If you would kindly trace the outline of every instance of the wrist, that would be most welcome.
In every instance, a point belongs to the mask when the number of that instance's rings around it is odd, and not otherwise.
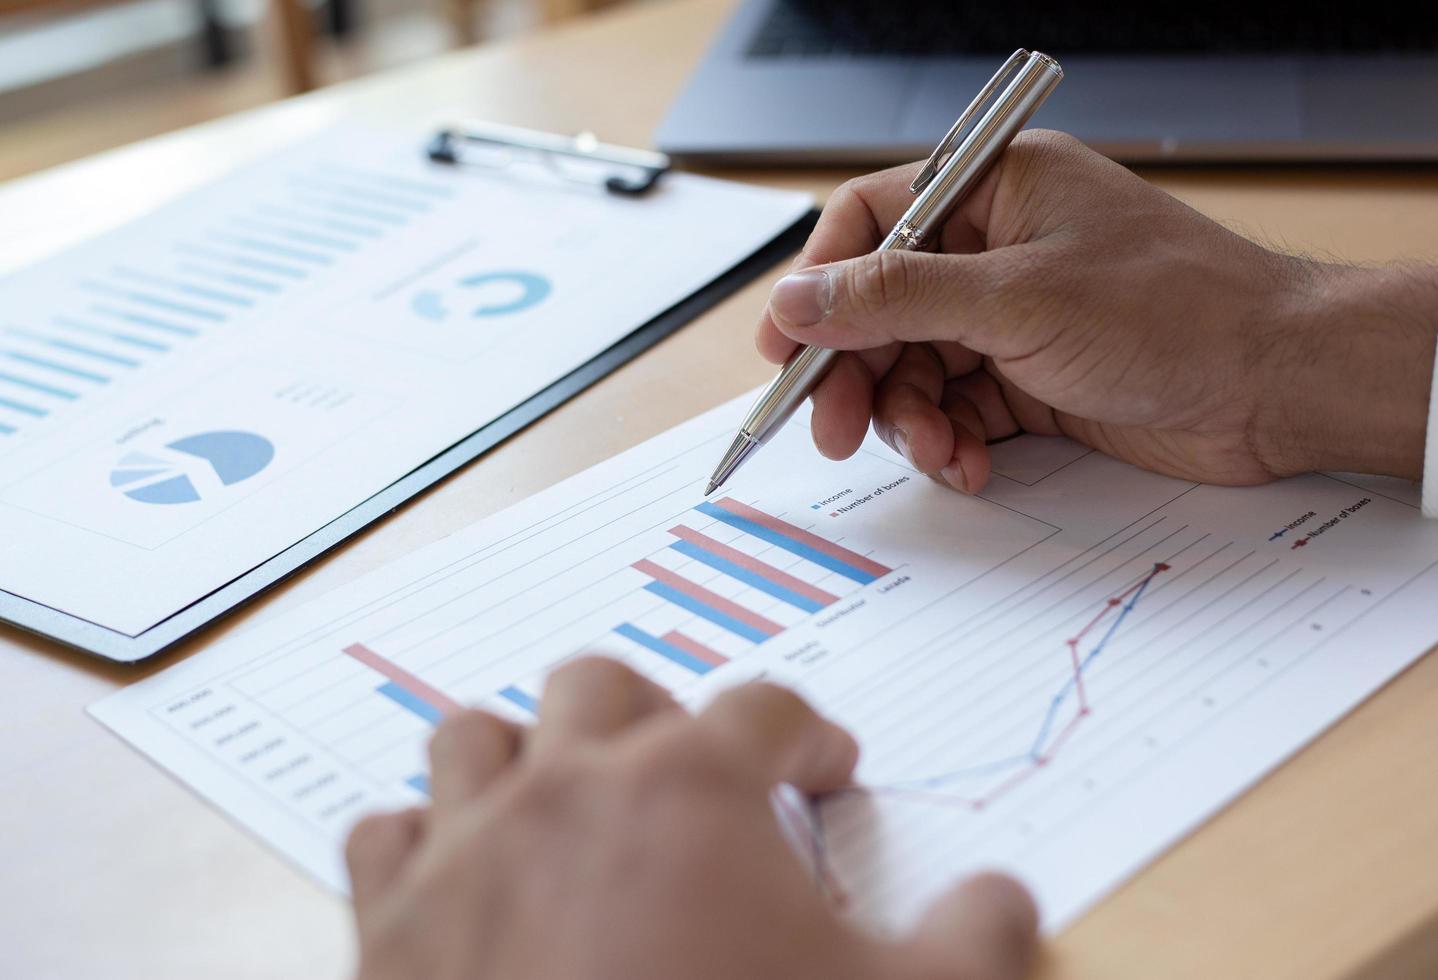
[[[1256,455],[1275,477],[1320,470],[1376,473],[1418,480],[1421,475],[1438,329],[1438,268],[1396,265],[1379,268],[1359,268],[1307,263],[1299,283],[1276,318],[1274,342],[1255,379],[1262,392],[1250,436]]]

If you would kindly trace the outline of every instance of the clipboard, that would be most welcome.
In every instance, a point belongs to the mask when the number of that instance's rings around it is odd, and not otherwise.
[[[157,655],[257,597],[496,446],[660,342],[800,249],[817,220],[818,212],[813,210],[712,282],[645,323],[602,352],[305,537],[134,637],[7,591],[0,590],[0,621],[85,653],[120,662],[136,662]],[[502,166],[516,154],[532,154],[554,165],[558,177],[602,184],[612,194],[643,195],[670,170],[665,155],[602,144],[587,134],[571,138],[485,123],[440,132],[426,150],[432,160],[459,166]],[[484,153],[500,151],[504,160],[484,159]]]

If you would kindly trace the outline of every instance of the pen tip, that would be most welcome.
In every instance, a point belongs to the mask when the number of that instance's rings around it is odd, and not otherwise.
[[[712,480],[708,480],[704,492],[705,497],[712,495],[719,487],[719,484]]]

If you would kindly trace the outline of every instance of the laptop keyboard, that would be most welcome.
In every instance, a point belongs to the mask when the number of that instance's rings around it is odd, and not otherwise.
[[[1060,56],[1076,54],[1271,53],[1430,53],[1438,49],[1438,18],[1430,1],[1421,5],[1378,2],[1361,6],[1317,0],[1303,3],[1256,3],[1227,16],[1207,15],[1187,4],[1048,2],[1028,0],[777,0],[746,51],[751,58],[901,55],[1007,54],[1020,44]]]

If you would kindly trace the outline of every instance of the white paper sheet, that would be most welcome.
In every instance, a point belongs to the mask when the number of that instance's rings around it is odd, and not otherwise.
[[[803,413],[707,505],[699,489],[745,406],[740,399],[267,625],[196,656],[95,706],[95,716],[321,880],[342,889],[341,839],[360,814],[425,798],[424,745],[435,719],[456,702],[528,719],[546,671],[585,648],[610,652],[697,704],[718,687],[763,675],[794,684],[861,737],[860,787],[819,802],[810,834],[854,914],[881,929],[905,928],[933,896],[968,871],[999,866],[1018,874],[1036,890],[1049,929],[1061,926],[1313,737],[1438,640],[1438,529],[1409,504],[1339,478],[1315,475],[1257,489],[1210,488],[1148,474],[1062,440],[1025,437],[996,447],[995,480],[981,498],[964,498],[918,475],[872,437],[852,461],[826,462],[812,450]]]
[[[185,197],[145,219],[0,281],[0,588],[133,636],[306,536],[581,364],[737,264],[794,222],[811,204],[809,197],[675,174],[643,198],[624,198],[520,166],[494,171],[436,166],[422,158],[423,134],[342,130],[306,143]]]

